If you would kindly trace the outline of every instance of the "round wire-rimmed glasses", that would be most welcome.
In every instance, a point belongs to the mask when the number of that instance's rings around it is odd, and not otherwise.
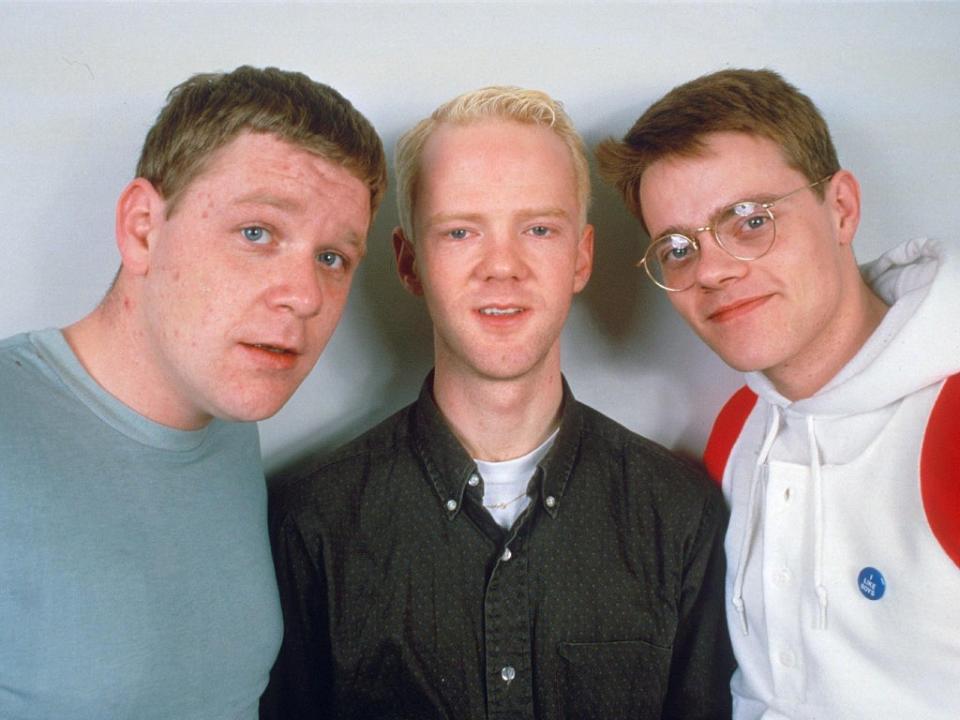
[[[695,284],[697,271],[701,256],[700,243],[695,236],[710,230],[718,246],[731,257],[744,261],[756,260],[767,254],[773,246],[776,238],[776,223],[772,209],[780,202],[802,191],[813,188],[829,180],[832,174],[766,202],[746,200],[737,202],[720,210],[708,225],[691,230],[664,233],[652,241],[637,266],[643,266],[651,280],[661,288],[669,292],[679,292],[690,288]]]

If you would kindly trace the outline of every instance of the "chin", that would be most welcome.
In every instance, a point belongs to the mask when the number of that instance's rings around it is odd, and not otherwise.
[[[739,372],[747,372],[760,371],[764,370],[772,364],[765,359],[752,354],[745,354],[742,352],[727,352],[714,346],[708,344],[711,350],[726,364],[733,369]]]
[[[764,372],[777,364],[773,362],[765,359],[753,357],[734,356],[718,354],[720,357],[728,366],[737,371],[742,373],[753,372]]]
[[[487,369],[482,374],[489,380],[503,382],[507,382],[521,380],[530,376],[535,372],[537,366],[529,366],[525,365],[516,367],[502,366]]]
[[[220,411],[217,415],[220,419],[235,422],[255,422],[268,419],[277,413],[286,403],[293,394],[289,393],[280,398],[274,397],[243,404],[225,404],[221,405]]]

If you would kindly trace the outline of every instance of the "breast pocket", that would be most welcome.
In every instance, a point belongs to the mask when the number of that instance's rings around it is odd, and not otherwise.
[[[558,648],[560,659],[557,678],[559,706],[563,718],[570,720],[647,720],[659,720],[668,680],[671,650],[641,641],[620,641],[595,643],[559,643]]]

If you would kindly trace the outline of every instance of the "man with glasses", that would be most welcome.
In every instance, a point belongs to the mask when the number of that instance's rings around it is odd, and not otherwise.
[[[851,250],[860,214],[859,186],[853,175],[840,167],[826,124],[811,101],[772,71],[726,70],[680,85],[648,109],[621,141],[607,140],[598,150],[602,175],[614,184],[652,239],[640,263],[696,333],[732,367],[746,372],[747,385],[722,409],[704,459],[732,507],[726,542],[728,620],[739,667],[732,681],[735,718],[919,718],[934,720],[960,717],[960,567],[960,450],[960,380],[960,324],[955,321],[960,273],[954,256],[940,242],[911,240],[860,269]]]
[[[574,295],[586,285],[592,268],[593,229],[587,222],[590,187],[584,144],[560,104],[538,91],[493,86],[465,94],[443,105],[399,139],[395,161],[401,226],[393,234],[399,275],[406,289],[424,300],[434,326],[435,366],[416,401],[305,473],[277,485],[271,499],[271,530],[285,624],[284,642],[263,703],[264,716],[285,720],[302,718],[359,719],[702,719],[729,718],[732,661],[722,607],[723,498],[704,476],[674,456],[575,400],[561,373],[560,335]]]

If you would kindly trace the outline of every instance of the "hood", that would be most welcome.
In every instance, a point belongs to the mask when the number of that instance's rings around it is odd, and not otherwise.
[[[746,373],[746,380],[751,389],[770,403],[800,415],[843,416],[865,412],[885,406],[915,391],[928,386],[960,371],[960,307],[957,302],[960,288],[960,258],[956,249],[940,241],[922,238],[902,243],[861,268],[863,279],[890,308],[881,323],[854,358],[829,382],[813,396],[792,403],[775,389],[770,381],[760,372]]]
[[[848,458],[859,453],[873,435],[862,419],[870,411],[888,407],[901,398],[960,371],[960,302],[960,265],[956,251],[935,240],[920,239],[905,242],[860,268],[867,283],[890,307],[881,323],[852,360],[814,396],[792,403],[777,391],[763,373],[751,372],[746,377],[748,386],[770,404],[766,412],[764,437],[754,465],[731,597],[743,634],[748,634],[743,587],[754,538],[763,513],[760,497],[768,458],[809,463],[813,499],[814,571],[812,594],[818,606],[815,627],[825,631],[827,624],[828,591],[824,579],[825,536],[823,498],[823,464]],[[862,416],[858,432],[840,432],[842,419],[852,415]],[[865,422],[884,422],[883,412]]]

